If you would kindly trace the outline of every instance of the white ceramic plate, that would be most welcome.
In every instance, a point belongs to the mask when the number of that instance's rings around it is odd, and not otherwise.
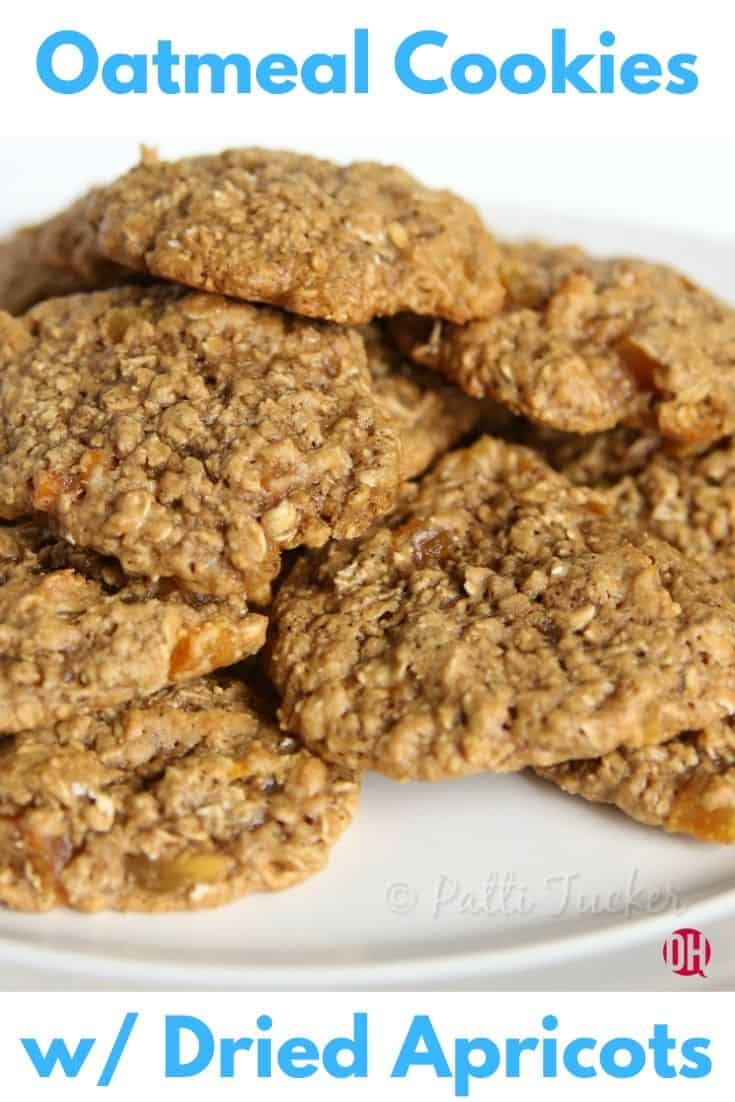
[[[167,916],[78,915],[61,911],[40,917],[0,913],[0,965],[4,987],[149,988],[396,988],[441,987],[574,988],[660,988],[705,982],[672,976],[661,958],[662,941],[678,926],[698,926],[710,937],[714,950],[707,983],[720,988],[735,985],[735,850],[705,846],[637,825],[613,810],[586,805],[529,776],[479,777],[435,785],[397,785],[374,775],[366,780],[359,819],[335,850],[328,870],[303,886],[280,895],[251,897],[217,911]],[[723,294],[735,299],[735,266],[730,248],[716,242],[653,229],[557,218],[544,211],[487,210],[489,221],[507,234],[536,234],[577,241],[599,251],[634,252],[676,263]]]

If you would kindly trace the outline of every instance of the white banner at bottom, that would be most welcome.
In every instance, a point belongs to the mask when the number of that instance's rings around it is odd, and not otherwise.
[[[653,1100],[669,1095],[674,1080],[678,1096],[698,1097],[702,1086],[730,1085],[735,1078],[735,1051],[730,1034],[735,1014],[735,994],[720,992],[683,994],[619,993],[408,993],[394,994],[316,993],[206,993],[138,994],[129,992],[97,994],[0,994],[0,1052],[5,1096],[15,1098],[63,1098],[130,1097],[130,1091],[154,1092],[157,1098],[186,1098],[204,1090],[208,1102],[222,1098],[311,1099],[390,1099],[521,1098],[530,1088],[551,1098],[629,1096],[631,1087]]]

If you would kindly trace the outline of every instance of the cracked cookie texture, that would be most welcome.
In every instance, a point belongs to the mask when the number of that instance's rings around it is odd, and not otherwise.
[[[394,426],[401,444],[402,456],[401,471],[403,478],[409,479],[419,475],[438,457],[445,453],[464,436],[490,415],[491,404],[468,397],[458,388],[443,382],[435,373],[416,367],[405,360],[381,327],[374,324],[363,328],[362,335],[366,345],[369,368],[377,401],[384,414]]]
[[[278,730],[267,705],[247,679],[230,677],[222,680],[207,679],[165,691],[118,714],[76,718],[52,728],[6,738],[0,745],[0,902],[16,910],[43,911],[62,904],[79,910],[168,911],[214,907],[250,892],[284,889],[319,871],[357,809],[358,781],[348,771],[329,765]]]
[[[719,586],[669,545],[607,514],[605,501],[591,491],[574,487],[529,450],[486,437],[467,449],[448,454],[418,485],[408,489],[401,507],[357,542],[336,543],[299,559],[277,593],[266,652],[271,675],[282,697],[281,722],[329,759],[354,767],[372,767],[398,779],[435,779],[483,771],[511,771],[531,764],[543,766],[574,758],[597,757],[621,745],[639,746],[663,741],[681,732],[717,721],[735,709],[735,606]]]
[[[200,289],[279,306],[299,314],[346,323],[365,323],[377,316],[407,311],[443,317],[459,322],[488,315],[499,307],[503,292],[495,271],[497,258],[495,242],[470,204],[449,192],[427,188],[398,167],[369,163],[342,165],[291,152],[246,148],[171,162],[161,161],[149,152],[139,164],[113,184],[98,191],[86,212],[100,254],[128,268]]]
[[[668,454],[659,436],[620,429],[590,437],[570,437],[531,429],[523,435],[557,469],[575,483],[606,490],[611,505],[620,516],[645,528],[675,546],[689,559],[697,562],[732,591],[735,574],[735,443],[732,437],[727,437],[700,454],[677,458]]]
[[[281,549],[323,544],[330,536],[353,538],[395,502],[400,481],[400,446],[395,431],[376,405],[362,340],[358,333],[218,297],[163,286],[128,288],[48,300],[18,319],[0,314],[0,516],[10,520],[30,512],[45,514],[55,530],[79,546],[117,557],[129,574],[173,578],[191,592],[216,595],[243,594],[259,602],[268,600],[270,583],[279,571]]]
[[[686,834],[703,841],[735,845],[735,732],[731,719],[714,724],[702,731],[689,733],[663,744],[634,750],[621,749],[596,760],[568,762],[537,772],[569,793],[591,801],[615,805],[631,817],[645,824],[661,827],[670,832]]]
[[[735,311],[673,269],[637,259],[602,260],[587,256],[580,249],[531,243],[501,245],[500,277],[507,292],[503,308],[494,316],[463,327],[409,317],[397,319],[393,330],[402,347],[417,363],[436,368],[474,397],[489,396],[539,424],[567,432],[589,433],[612,428],[621,423],[651,426],[682,452],[701,448],[735,430]]]
[[[195,601],[169,587],[126,580],[117,566],[92,555],[83,556],[30,523],[13,527],[0,526],[0,735],[18,732],[100,709],[115,707],[158,691],[168,685],[200,676],[257,652],[264,643],[267,620],[251,612],[242,598]]]

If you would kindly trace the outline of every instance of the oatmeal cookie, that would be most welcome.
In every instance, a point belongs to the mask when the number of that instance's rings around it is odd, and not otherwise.
[[[361,330],[367,349],[369,367],[377,400],[386,417],[393,423],[400,439],[402,451],[402,474],[407,480],[419,475],[489,414],[490,403],[478,401],[467,396],[458,388],[442,382],[435,373],[418,368],[407,362],[378,326],[374,324]]]
[[[81,291],[96,290],[132,283],[138,278],[135,273],[101,256],[97,248],[93,231],[87,213],[97,197],[93,192],[74,203],[70,208],[45,222],[23,228],[0,242],[0,308],[12,314],[21,314],[40,300]]]
[[[342,166],[304,155],[255,148],[165,162],[148,153],[137,167],[102,191],[86,211],[99,253],[129,268],[200,289],[284,307],[299,314],[346,323],[366,323],[376,316],[408,311],[462,322],[495,312],[502,300],[502,288],[496,276],[496,244],[471,206],[452,193],[426,188],[400,168],[365,162]]]
[[[323,868],[333,844],[354,816],[359,788],[354,775],[326,763],[280,732],[263,700],[243,680],[207,680],[169,690],[116,716],[90,717],[6,739],[0,748],[0,902],[19,910],[42,911],[63,904],[79,910],[168,911],[214,907],[249,892],[287,888]]]
[[[125,288],[46,301],[18,320],[0,314],[0,516],[9,520],[31,511],[46,514],[56,531],[80,545],[117,557],[129,574],[175,578],[191,592],[220,595],[242,593],[257,601],[267,601],[270,580],[278,573],[281,549],[357,535],[394,502],[400,481],[400,447],[394,430],[376,406],[361,336],[325,323],[308,322],[273,310],[161,285],[148,288]]]
[[[494,317],[462,327],[408,317],[396,319],[393,330],[403,350],[417,363],[436,368],[475,397],[489,396],[539,424],[567,432],[589,433],[611,428],[620,423],[649,424],[681,452],[702,448],[735,429],[735,311],[671,268],[638,260],[596,260],[575,249],[531,245],[504,245],[500,273],[506,289],[505,307]]]
[[[549,464],[576,485],[599,489],[617,487],[627,476],[636,476],[665,445],[658,434],[621,426],[610,431],[586,435],[560,432],[517,418],[514,427],[514,442],[521,443],[540,453]]]
[[[617,750],[597,760],[568,762],[537,772],[567,792],[595,802],[614,804],[631,817],[643,823],[662,827],[669,832],[683,833],[704,841],[727,844],[735,844],[735,732],[732,719],[714,724],[703,731],[686,734],[664,744],[633,750]]]
[[[378,769],[395,778],[435,779],[487,770],[505,771],[600,755],[619,746],[652,744],[719,719],[735,710],[735,605],[707,575],[668,545],[607,514],[604,498],[573,486],[529,450],[486,437],[468,449],[451,453],[408,494],[398,510],[358,541],[333,544],[298,561],[282,585],[273,606],[266,654],[272,678],[282,695],[281,722],[330,760]]]
[[[701,454],[677,458],[669,455],[658,436],[620,429],[590,437],[567,437],[532,430],[524,436],[557,469],[576,484],[606,489],[612,504],[619,515],[642,526],[673,545],[735,591],[735,440],[729,436]]]
[[[171,683],[195,678],[257,652],[264,642],[267,619],[249,611],[243,598],[194,600],[170,587],[126,579],[116,564],[75,551],[30,523],[13,527],[0,526],[0,735],[49,724],[78,712],[118,706],[155,692]]]

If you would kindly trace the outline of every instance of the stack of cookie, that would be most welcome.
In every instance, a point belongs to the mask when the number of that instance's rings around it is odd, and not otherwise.
[[[213,906],[248,891],[286,887],[318,869],[355,812],[360,772],[369,767],[403,781],[535,768],[567,790],[617,804],[634,817],[710,840],[735,842],[735,594],[735,488],[728,435],[735,430],[735,313],[670,269],[640,261],[598,262],[576,249],[498,243],[463,199],[424,187],[399,169],[372,164],[334,165],[314,158],[255,149],[165,163],[149,153],[121,180],[91,192],[61,214],[0,244],[0,762],[0,901],[11,907],[157,910]]]

